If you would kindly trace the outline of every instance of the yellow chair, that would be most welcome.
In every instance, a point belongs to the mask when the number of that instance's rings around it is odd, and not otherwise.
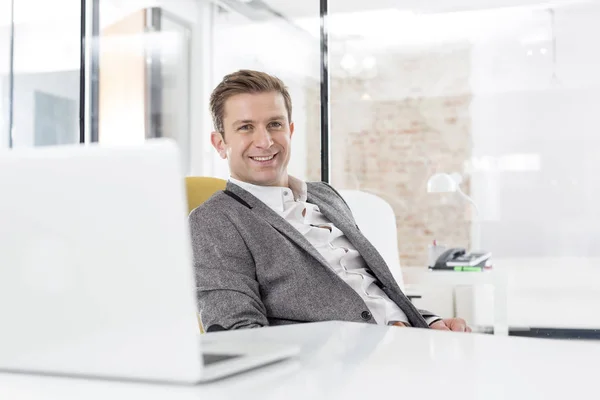
[[[216,192],[220,190],[224,190],[227,182],[225,180],[211,177],[186,177],[185,180],[188,205],[188,212],[190,212],[207,200]],[[201,333],[204,333],[204,331],[199,313],[197,316],[199,328]]]
[[[216,192],[220,190],[224,190],[227,182],[223,179],[208,177],[185,177],[186,184],[188,207],[189,213],[211,197]]]

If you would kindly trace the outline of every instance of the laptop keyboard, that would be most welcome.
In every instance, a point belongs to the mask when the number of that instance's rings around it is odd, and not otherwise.
[[[220,354],[202,353],[203,363],[205,366],[213,364],[232,359],[241,357],[239,356],[241,355],[228,355]]]

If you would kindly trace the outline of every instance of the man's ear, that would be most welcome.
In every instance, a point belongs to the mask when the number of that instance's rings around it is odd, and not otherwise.
[[[290,132],[290,137],[292,137],[294,132],[295,127],[293,122],[290,122],[289,126]]]
[[[223,136],[220,132],[214,131],[212,132],[211,133],[211,142],[213,146],[217,151],[222,159],[226,159],[227,157],[226,146]]]

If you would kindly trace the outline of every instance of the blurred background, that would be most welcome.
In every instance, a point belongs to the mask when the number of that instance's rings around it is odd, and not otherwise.
[[[600,48],[596,45],[600,27],[600,1],[482,0],[328,0],[328,46],[329,110],[330,182],[338,188],[367,191],[387,200],[395,212],[400,260],[404,270],[425,270],[428,246],[435,240],[448,246],[490,250],[498,265],[516,271],[508,280],[517,288],[507,299],[513,326],[592,330],[600,325],[588,312],[572,314],[574,309],[599,310],[600,300],[595,277],[584,279],[600,257],[600,215],[595,202],[600,194],[600,180],[594,177],[600,168],[600,73]],[[243,68],[258,69],[277,75],[288,85],[293,101],[293,118],[296,127],[289,173],[305,180],[321,180],[321,79],[320,0],[1,0],[0,7],[0,149],[76,143],[133,143],[156,137],[173,137],[181,147],[185,171],[189,174],[228,178],[228,167],[210,146],[211,121],[208,106],[209,94],[225,74]],[[458,293],[471,282],[428,289],[428,278],[419,273],[405,275],[406,282],[420,288],[424,304],[448,314],[466,313],[484,327],[491,324],[492,311],[484,291],[469,289],[467,310]],[[427,180],[437,172],[459,176],[461,189],[473,199],[479,211],[454,193],[427,193]]]

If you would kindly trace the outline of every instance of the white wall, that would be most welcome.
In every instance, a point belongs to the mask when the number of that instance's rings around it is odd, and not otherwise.
[[[597,45],[600,29],[600,5],[591,4],[556,10],[556,35],[557,39],[556,68],[553,64],[551,19],[548,13],[541,11],[530,14],[529,20],[523,20],[521,28],[508,31],[502,40],[475,43],[472,54],[472,84],[475,96],[471,107],[475,168],[472,191],[475,200],[482,209],[482,247],[492,250],[497,257],[571,256],[600,256],[600,216],[596,205],[600,194],[600,181],[596,177],[596,171],[600,170],[600,159],[596,155],[600,147],[600,73],[600,51]],[[557,79],[552,79],[555,70]]]
[[[16,22],[14,32],[14,69],[16,73],[31,73],[72,70],[79,68],[80,58],[80,45],[79,0],[69,0],[65,5],[69,12],[57,15],[49,14],[42,19],[42,15],[34,14],[30,20],[21,20],[20,24]],[[10,63],[10,27],[0,25],[0,75],[8,74]],[[15,13],[24,13],[23,4],[18,0],[15,4]]]

